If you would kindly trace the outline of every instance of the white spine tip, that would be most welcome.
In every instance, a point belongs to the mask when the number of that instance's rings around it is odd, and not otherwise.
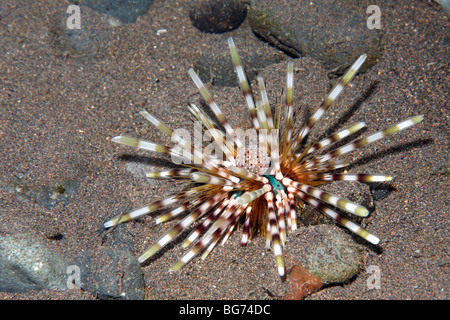
[[[103,224],[103,226],[106,230],[107,229],[111,227],[114,226],[114,222],[111,220],[112,221],[108,221]]]
[[[111,139],[112,142],[120,143],[121,137],[122,136],[116,136],[112,138]]]
[[[380,240],[377,236],[370,234],[367,238],[366,240],[374,245],[379,245],[377,244],[381,241]]]
[[[278,270],[279,276],[283,278],[285,275],[285,268],[283,267],[279,267]]]

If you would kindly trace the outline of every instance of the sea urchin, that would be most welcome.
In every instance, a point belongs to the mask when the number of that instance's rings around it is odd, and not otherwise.
[[[260,96],[255,103],[233,40],[229,37],[228,42],[240,85],[250,112],[253,128],[245,132],[233,129],[200,79],[192,69],[188,71],[215,116],[219,121],[222,129],[203,111],[192,103],[188,109],[202,126],[204,131],[213,141],[216,153],[207,155],[204,148],[193,147],[188,139],[179,135],[157,118],[145,111],[140,112],[147,120],[178,143],[178,147],[169,147],[133,138],[118,136],[110,140],[122,144],[171,156],[183,168],[148,173],[148,177],[157,179],[180,178],[191,182],[190,188],[166,199],[156,201],[147,206],[117,217],[103,224],[107,228],[170,206],[176,208],[168,209],[156,219],[156,223],[161,223],[183,214],[183,219],[138,258],[141,263],[150,258],[191,225],[197,224],[182,246],[191,248],[179,261],[172,266],[172,270],[178,270],[202,252],[204,259],[222,238],[222,244],[239,225],[242,229],[242,246],[247,245],[249,239],[258,233],[266,236],[266,247],[272,246],[279,275],[284,279],[285,271],[282,250],[287,237],[287,230],[296,230],[298,211],[307,203],[372,244],[378,244],[380,239],[347,218],[342,212],[365,218],[369,212],[363,206],[320,189],[321,185],[333,181],[383,182],[393,180],[390,176],[374,174],[353,174],[336,171],[349,165],[348,161],[336,159],[337,157],[414,125],[422,120],[423,116],[416,116],[402,121],[390,127],[338,147],[330,148],[330,145],[351,135],[365,126],[364,122],[354,124],[318,142],[308,143],[306,138],[314,125],[351,80],[366,59],[366,55],[361,55],[336,84],[323,102],[301,128],[295,125],[293,99],[293,63],[288,63],[285,104],[286,112],[282,122],[281,117],[281,107],[272,115],[263,79],[257,78]]]

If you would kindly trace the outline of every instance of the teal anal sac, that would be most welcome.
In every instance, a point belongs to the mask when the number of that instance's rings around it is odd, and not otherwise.
[[[282,190],[286,192],[287,191],[285,186],[272,175],[264,175],[269,181],[274,191],[277,193]]]

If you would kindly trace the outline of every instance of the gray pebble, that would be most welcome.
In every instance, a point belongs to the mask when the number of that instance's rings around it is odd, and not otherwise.
[[[309,56],[321,61],[327,69],[331,69],[333,73],[340,74],[364,52],[369,56],[363,68],[368,68],[376,63],[381,54],[381,30],[375,28],[369,29],[367,25],[367,20],[370,15],[365,12],[371,3],[367,1],[331,1],[327,0],[307,1],[301,1],[262,0],[260,1],[251,1],[248,13],[248,20],[254,32],[277,47],[294,57]]]
[[[284,249],[285,255],[290,258],[293,262],[301,265],[307,269],[310,273],[321,278],[323,284],[341,283],[350,279],[360,271],[363,263],[363,251],[360,245],[355,242],[349,235],[340,228],[334,225],[324,224],[299,229],[296,233],[291,235]]]
[[[86,6],[104,14],[106,14],[118,19],[123,23],[134,23],[138,17],[146,13],[153,2],[153,0],[123,0],[119,1],[109,0],[70,0],[71,3],[82,5]]]
[[[144,287],[143,276],[140,265],[135,257],[128,251],[113,249],[105,247],[99,247],[99,248],[82,252],[74,259],[73,265],[80,267],[80,285],[82,289],[90,292],[101,299],[111,299],[140,300],[144,299]]]
[[[49,249],[47,246],[23,235],[16,235],[12,236],[0,237],[0,291],[11,292],[26,292],[32,290],[42,290],[47,289],[62,290],[66,290],[67,269],[68,263],[58,254]]]
[[[189,16],[194,26],[202,32],[211,33],[221,33],[233,30],[240,26],[245,19],[247,14],[246,6],[240,0],[196,0],[191,3],[189,12]]]

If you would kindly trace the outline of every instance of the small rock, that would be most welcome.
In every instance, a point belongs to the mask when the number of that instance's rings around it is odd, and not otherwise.
[[[20,196],[33,201],[42,206],[49,208],[54,206],[59,203],[67,204],[75,195],[78,190],[79,183],[76,179],[68,178],[62,178],[56,181],[43,185],[34,185],[32,181],[28,181],[19,177],[11,177],[4,181],[0,181],[0,189],[17,194]]]
[[[118,19],[123,23],[134,23],[139,16],[146,14],[149,8],[153,2],[153,0],[123,0],[119,1],[109,0],[70,0],[71,3],[79,5],[84,5],[97,11],[105,14],[109,15]]]
[[[113,299],[140,300],[144,299],[144,287],[143,276],[140,265],[135,257],[129,251],[119,250],[103,247],[98,248],[100,249],[81,252],[72,263],[80,268],[80,285],[82,289],[90,292],[102,299]]]
[[[246,6],[240,0],[198,0],[193,2],[189,12],[189,16],[194,26],[200,31],[208,33],[221,33],[233,30],[240,26],[245,19],[247,14]]]
[[[373,3],[358,0],[340,1],[321,0],[309,1],[262,0],[260,1],[252,1],[248,11],[248,20],[254,32],[277,47],[295,57],[310,56],[323,62],[326,68],[331,70],[336,74],[340,74],[363,53],[367,54],[368,58],[363,68],[368,68],[374,65],[381,56],[381,32],[377,29],[368,29],[366,20],[369,16],[366,12],[367,7]]]
[[[32,290],[43,290],[47,289],[62,290],[66,290],[67,269],[68,263],[58,254],[52,251],[46,246],[26,236],[20,235],[0,237],[0,291],[11,292],[26,292]]]
[[[50,44],[54,47],[58,55],[67,58],[72,57],[88,61],[94,60],[103,57],[106,50],[109,44],[109,39],[111,26],[105,23],[101,13],[95,11],[88,8],[81,8],[81,24],[80,28],[68,28],[67,24],[69,15],[65,12],[49,18],[50,24],[48,32]]]
[[[327,224],[300,228],[295,234],[291,234],[284,251],[286,256],[295,264],[303,266],[313,275],[320,278],[323,284],[341,283],[347,281],[359,272],[363,263],[363,253],[359,245],[345,232],[337,226]]]
[[[450,0],[433,0],[436,2],[443,8],[443,10],[448,18],[450,18]]]

